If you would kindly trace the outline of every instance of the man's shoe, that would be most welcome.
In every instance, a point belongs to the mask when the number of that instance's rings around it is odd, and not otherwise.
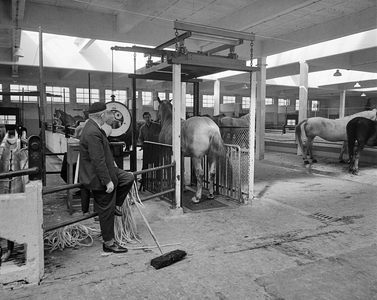
[[[122,216],[123,215],[121,210],[117,207],[115,207],[115,215],[118,216]]]
[[[112,246],[107,246],[104,242],[103,244],[103,251],[106,252],[120,253],[124,253],[128,252],[128,249],[116,244],[115,242]]]

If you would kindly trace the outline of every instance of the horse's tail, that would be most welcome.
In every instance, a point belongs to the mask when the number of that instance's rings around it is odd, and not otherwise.
[[[302,139],[302,127],[303,123],[306,123],[308,119],[305,119],[296,125],[295,130],[295,134],[296,144],[297,142],[303,154],[304,152],[304,147]]]
[[[216,132],[210,136],[211,146],[209,150],[207,155],[212,158],[219,162],[219,166],[221,170],[222,178],[221,178],[224,183],[229,187],[232,181],[232,166],[226,154],[226,150],[223,139],[222,138],[219,132]]]

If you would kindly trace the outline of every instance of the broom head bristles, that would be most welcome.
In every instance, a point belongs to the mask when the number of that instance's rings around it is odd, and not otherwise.
[[[187,254],[185,251],[177,249],[177,250],[172,251],[164,254],[151,260],[151,264],[155,269],[159,269],[168,266],[177,262],[184,258]]]

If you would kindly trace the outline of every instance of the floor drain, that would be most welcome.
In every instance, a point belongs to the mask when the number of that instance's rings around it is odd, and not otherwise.
[[[329,216],[321,213],[315,213],[307,216],[309,217],[318,220],[325,223],[335,222],[340,220],[343,218]]]

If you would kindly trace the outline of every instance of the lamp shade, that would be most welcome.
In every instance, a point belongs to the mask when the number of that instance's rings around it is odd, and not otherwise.
[[[366,95],[367,94],[363,93],[362,92],[361,97],[365,97]]]
[[[339,70],[338,68],[334,74],[332,75],[338,77],[338,76],[342,76],[342,75]]]
[[[24,57],[24,55],[22,49],[16,46],[15,49],[14,56],[19,58],[20,57]]]
[[[361,86],[358,81],[354,86],[356,88],[362,87]]]

